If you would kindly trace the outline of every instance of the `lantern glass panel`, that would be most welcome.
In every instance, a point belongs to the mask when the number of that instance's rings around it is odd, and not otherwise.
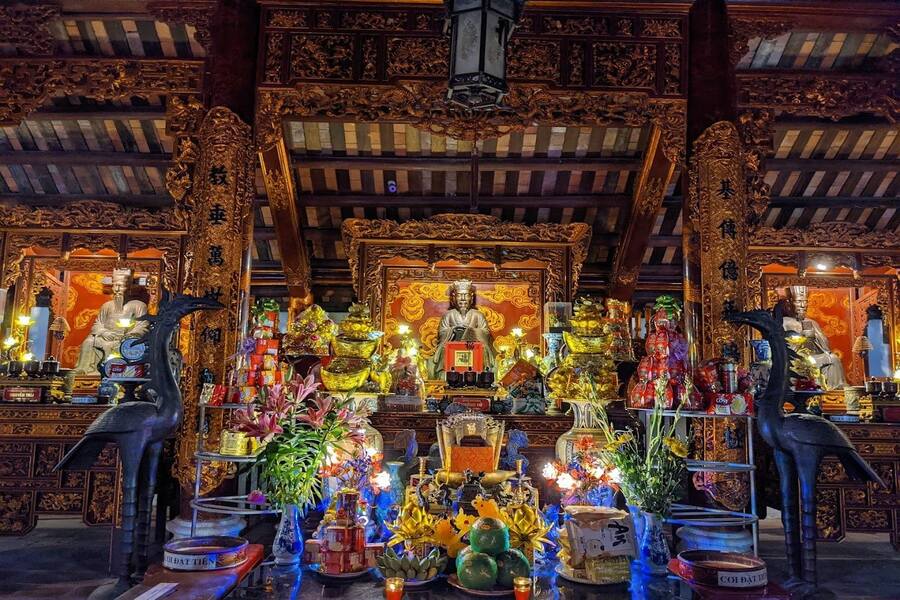
[[[456,54],[456,63],[453,75],[460,75],[476,73],[480,70],[481,36],[481,20],[482,14],[479,10],[459,15]]]

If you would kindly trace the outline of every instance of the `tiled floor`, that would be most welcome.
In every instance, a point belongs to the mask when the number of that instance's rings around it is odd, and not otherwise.
[[[86,598],[94,587],[105,577],[108,555],[108,530],[82,527],[77,521],[43,519],[39,527],[23,538],[0,537],[0,599],[74,600]],[[843,600],[900,600],[900,552],[894,552],[885,535],[875,536],[854,534],[839,544],[819,544],[819,577],[823,591],[819,597]],[[771,580],[783,581],[786,574],[780,520],[770,519],[762,523],[760,552],[769,566]]]

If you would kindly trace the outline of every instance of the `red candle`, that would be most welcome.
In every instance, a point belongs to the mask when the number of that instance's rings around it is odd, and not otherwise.
[[[515,600],[529,600],[531,596],[532,586],[532,579],[525,577],[517,577],[513,579],[513,584]]]
[[[404,578],[394,577],[385,579],[385,594],[386,600],[402,600],[404,584]]]

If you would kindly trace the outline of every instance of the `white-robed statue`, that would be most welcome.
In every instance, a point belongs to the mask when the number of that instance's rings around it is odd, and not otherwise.
[[[486,318],[475,306],[475,288],[471,281],[464,279],[451,284],[449,290],[450,307],[440,321],[438,332],[438,341],[435,353],[430,362],[431,376],[436,379],[441,378],[445,370],[445,351],[446,343],[450,341],[465,341],[480,342],[483,347],[483,363],[485,371],[492,371],[494,364],[494,351],[492,345],[492,338]]]
[[[806,338],[805,347],[810,353],[810,359],[821,372],[824,386],[826,390],[842,389],[847,384],[841,358],[830,350],[830,342],[816,321],[807,317],[808,295],[808,288],[804,286],[791,286],[788,291],[794,314],[783,318],[783,326],[786,332],[797,332]]]
[[[97,367],[102,359],[114,352],[118,352],[120,344],[126,336],[137,337],[146,332],[148,325],[146,321],[137,321],[138,317],[147,314],[147,306],[143,301],[135,299],[126,301],[126,295],[131,285],[131,271],[127,269],[114,269],[112,276],[112,299],[103,304],[89,334],[82,343],[77,363],[71,373],[73,375],[100,375]]]

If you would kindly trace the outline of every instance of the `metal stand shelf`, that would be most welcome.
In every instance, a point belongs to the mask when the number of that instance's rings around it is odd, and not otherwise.
[[[756,483],[755,478],[755,457],[753,433],[753,425],[754,417],[750,415],[725,415],[696,411],[665,410],[661,413],[668,418],[680,417],[691,418],[715,418],[722,419],[726,418],[743,419],[746,425],[747,455],[747,463],[736,463],[720,461],[687,460],[687,471],[692,472],[749,473],[750,503],[750,514],[686,505],[674,505],[673,510],[678,506],[683,515],[685,510],[702,511],[704,515],[716,515],[720,518],[725,519],[725,515],[740,515],[742,518],[752,516],[752,520],[746,520],[727,524],[733,526],[744,525],[750,525],[752,530],[753,546],[754,555],[758,554],[759,533],[758,528]],[[703,526],[711,521],[705,517],[701,521],[692,520],[688,523],[681,523],[671,519],[666,521],[675,524],[689,524],[693,526]],[[654,409],[648,408],[627,408],[631,410],[648,413]],[[719,522],[716,526],[723,526],[727,523]]]
[[[200,490],[203,462],[212,462],[253,463],[258,461],[261,451],[248,455],[229,455],[204,449],[204,437],[201,432],[197,439],[196,462],[194,489],[194,494],[190,504],[192,509],[191,528],[191,536],[195,535],[199,512],[245,516],[258,516],[274,514],[279,514],[280,510],[267,503],[259,505],[248,502],[246,495],[230,496],[221,496],[200,498]],[[235,410],[248,408],[250,404],[240,404],[233,403],[218,405],[199,404],[199,424],[205,423],[205,414],[207,409]]]

